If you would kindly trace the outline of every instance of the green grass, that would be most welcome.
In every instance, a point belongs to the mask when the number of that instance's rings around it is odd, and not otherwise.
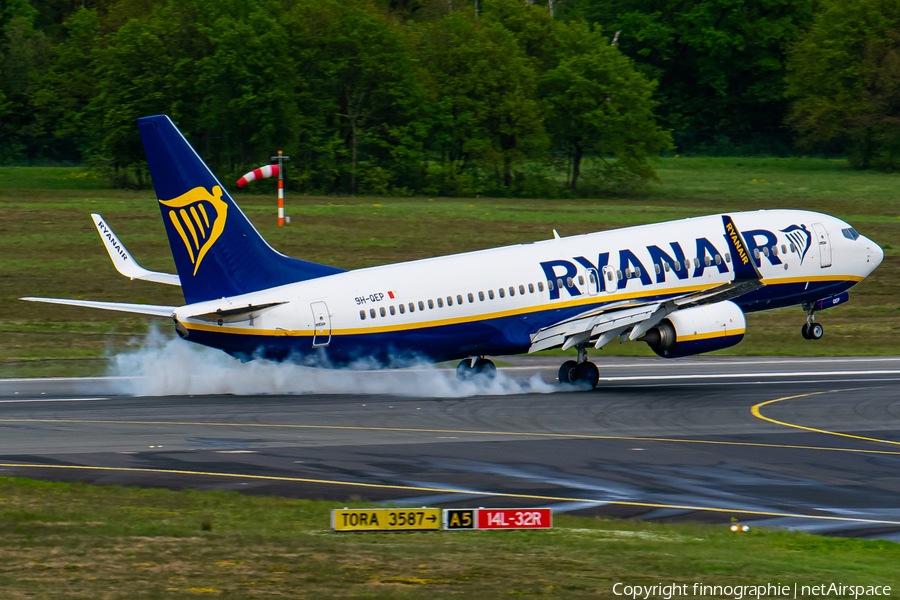
[[[796,158],[666,158],[657,167],[662,182],[632,193],[591,200],[335,197],[286,195],[287,213],[294,218],[290,226],[276,227],[273,181],[256,182],[254,191],[268,190],[267,195],[236,194],[239,203],[266,239],[281,252],[308,260],[351,269],[550,238],[553,227],[568,235],[726,211],[783,208],[815,210],[841,217],[886,248],[886,260],[876,272],[851,292],[851,302],[820,315],[827,334],[820,342],[806,342],[798,333],[805,318],[800,308],[748,315],[748,333],[743,343],[723,354],[841,355],[898,353],[900,334],[900,175],[850,171],[845,161]],[[169,286],[127,280],[114,271],[88,214],[101,212],[144,268],[175,272],[164,230],[153,193],[113,190],[78,168],[9,168],[0,168],[0,372],[2,376],[91,374],[105,372],[104,356],[139,345],[147,327],[147,320],[103,311],[25,303],[17,299],[26,295],[179,305],[182,301],[180,290]],[[608,345],[601,354],[651,355],[644,344]]]
[[[900,545],[891,542],[828,538],[752,527],[749,533],[734,534],[724,525],[679,524],[669,525],[556,515],[553,530],[525,532],[447,532],[379,534],[334,534],[329,531],[330,509],[365,504],[351,501],[343,503],[247,496],[232,492],[181,492],[40,482],[26,479],[0,478],[0,587],[2,598],[184,598],[203,593],[222,598],[302,597],[307,598],[411,598],[457,597],[471,599],[528,596],[571,598],[613,597],[614,584],[760,585],[768,583],[812,585],[832,583],[900,586]]]

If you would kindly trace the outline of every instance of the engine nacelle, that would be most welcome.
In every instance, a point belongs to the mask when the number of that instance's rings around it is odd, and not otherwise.
[[[657,355],[666,358],[673,358],[693,355],[731,347],[739,343],[744,337],[746,322],[744,314],[737,305],[729,301],[722,301],[714,304],[681,310],[673,313],[639,339],[646,342]]]

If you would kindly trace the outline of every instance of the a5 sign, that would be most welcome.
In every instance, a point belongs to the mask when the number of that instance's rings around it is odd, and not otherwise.
[[[443,516],[444,529],[452,530],[469,529],[484,529],[495,530],[518,529],[547,529],[552,527],[552,510],[548,508],[506,509],[481,509],[443,509]]]

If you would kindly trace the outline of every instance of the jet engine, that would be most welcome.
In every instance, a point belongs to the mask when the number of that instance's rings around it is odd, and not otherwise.
[[[745,316],[739,307],[731,301],[723,301],[717,303],[674,312],[639,339],[647,343],[656,354],[665,358],[673,358],[694,355],[735,346],[743,339],[746,325]]]

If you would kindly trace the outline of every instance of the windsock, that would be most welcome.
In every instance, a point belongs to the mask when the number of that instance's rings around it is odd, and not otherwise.
[[[237,181],[237,185],[240,189],[249,182],[259,179],[275,177],[279,176],[279,165],[266,165],[247,173]]]

